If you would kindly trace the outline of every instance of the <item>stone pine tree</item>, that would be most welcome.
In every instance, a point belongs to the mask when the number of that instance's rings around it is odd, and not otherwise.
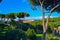
[[[20,12],[17,14],[17,18],[18,17],[20,21],[23,21],[19,18],[29,17],[30,15],[28,13],[24,12]]]
[[[29,0],[29,2],[31,4],[32,7],[34,9],[36,6],[40,6],[41,7],[41,11],[42,11],[43,37],[42,37],[42,40],[45,40],[46,36],[47,27],[48,27],[48,20],[53,11],[57,11],[57,12],[60,12],[60,0]],[[46,20],[46,23],[44,21],[45,16],[44,16],[45,15],[45,10],[49,10],[49,14],[48,13],[47,20]],[[44,9],[46,9],[44,10]]]
[[[22,23],[24,21],[20,18],[29,17],[30,15],[28,13],[24,12],[20,12],[18,13],[17,14],[18,19],[19,17],[19,21],[18,24],[19,22]],[[22,30],[22,24],[20,24],[20,27],[19,25],[18,29],[21,28]]]
[[[12,20],[16,19],[16,13],[9,13],[8,18],[9,16],[10,20]]]

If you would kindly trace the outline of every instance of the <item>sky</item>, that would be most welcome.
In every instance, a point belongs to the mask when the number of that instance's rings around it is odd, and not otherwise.
[[[17,12],[15,13],[20,12],[25,12],[31,15],[30,16],[29,18],[31,19],[35,19],[33,18],[37,19],[41,18],[42,14],[41,15],[41,10],[40,9],[36,10],[32,10],[28,1],[29,0],[3,0],[0,4],[0,13],[6,14],[12,12]],[[52,17],[59,16],[60,16],[60,14],[57,14],[55,11],[52,15]],[[47,16],[48,13],[47,12],[45,16]]]

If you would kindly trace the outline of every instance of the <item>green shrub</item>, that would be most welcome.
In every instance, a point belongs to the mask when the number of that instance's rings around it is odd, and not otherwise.
[[[26,32],[27,38],[31,40],[36,40],[36,36],[34,30],[29,28]]]
[[[21,31],[17,30],[9,30],[11,31],[7,31],[6,34],[5,39],[8,40],[20,40],[22,38],[23,39],[27,39],[25,37],[25,33]]]
[[[49,40],[60,40],[58,38],[54,37]]]

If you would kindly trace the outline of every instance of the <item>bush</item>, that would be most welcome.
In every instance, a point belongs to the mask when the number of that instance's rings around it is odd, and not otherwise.
[[[0,40],[4,40],[5,38],[4,39],[5,36],[1,34],[0,35]]]
[[[47,32],[50,33],[52,33],[52,31],[50,27],[48,26]]]
[[[26,32],[27,38],[31,40],[36,40],[36,36],[34,30],[29,28]]]
[[[6,34],[5,39],[8,40],[19,40],[22,39],[20,38],[25,39],[25,33],[21,31],[17,30],[10,30],[12,31],[7,31]]]
[[[51,40],[60,40],[58,38],[54,37],[54,38],[49,39]]]

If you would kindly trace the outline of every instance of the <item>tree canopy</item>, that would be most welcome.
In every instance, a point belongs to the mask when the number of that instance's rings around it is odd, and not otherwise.
[[[24,12],[21,12],[17,14],[18,19],[19,18],[22,18],[30,16],[29,14]]]
[[[60,12],[60,0],[29,0],[30,4],[34,6],[40,6],[43,1],[43,6],[46,10],[50,10],[57,5],[59,5],[58,8],[57,8],[54,10]]]
[[[0,0],[1,3],[3,1],[1,0]]]

